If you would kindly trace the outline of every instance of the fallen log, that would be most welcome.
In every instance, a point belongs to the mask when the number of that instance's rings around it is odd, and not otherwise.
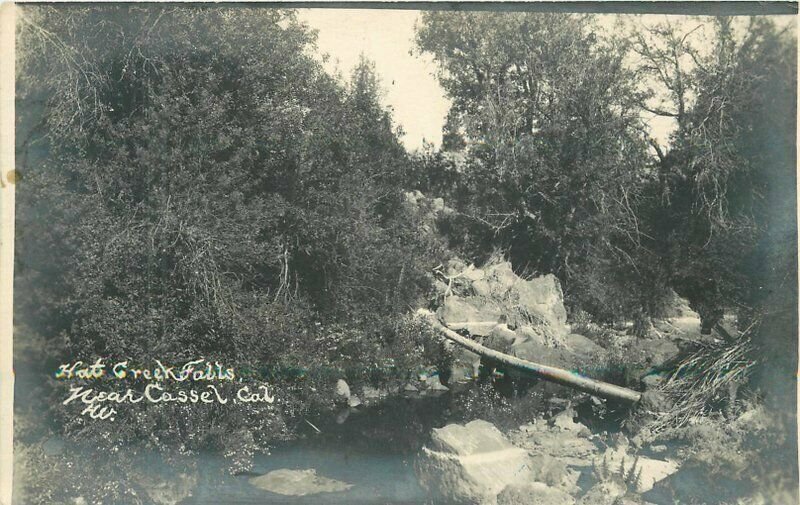
[[[589,378],[574,372],[517,358],[486,347],[470,339],[463,337],[441,323],[432,312],[421,308],[417,313],[426,318],[437,331],[449,340],[481,356],[521,371],[529,373],[546,380],[577,389],[600,397],[634,403],[638,402],[641,398],[641,393],[630,389]]]

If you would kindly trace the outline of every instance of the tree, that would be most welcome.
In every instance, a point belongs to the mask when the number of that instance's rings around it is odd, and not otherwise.
[[[158,446],[184,444],[191,449],[228,445],[230,432],[260,447],[288,433],[300,413],[331,406],[333,382],[349,368],[357,380],[367,381],[367,371],[396,360],[415,367],[416,336],[401,333],[400,319],[429,286],[424,272],[434,265],[441,246],[428,237],[420,237],[403,206],[396,179],[408,162],[388,115],[379,108],[377,82],[368,63],[362,63],[349,87],[328,76],[314,56],[314,34],[291,13],[273,9],[126,5],[122,6],[34,6],[23,8],[20,29],[21,66],[18,82],[22,104],[43,102],[28,121],[30,137],[20,140],[20,154],[28,152],[25,189],[19,196],[17,305],[19,317],[63,350],[58,362],[101,356],[109,360],[131,359],[138,364],[181,363],[200,356],[233,366],[248,380],[263,381],[267,375],[281,392],[278,410],[267,404],[205,409],[160,404],[127,411],[116,432],[73,418],[67,429],[113,445],[146,440]]]
[[[759,17],[738,25],[730,18],[718,18],[710,22],[699,21],[696,27],[683,33],[666,23],[639,32],[636,50],[643,58],[643,68],[666,90],[667,102],[663,107],[647,109],[657,114],[676,118],[676,127],[668,152],[660,152],[658,192],[662,201],[653,225],[658,244],[653,247],[662,252],[673,286],[699,310],[706,331],[717,323],[725,309],[734,309],[740,316],[741,330],[749,326],[770,291],[769,284],[785,282],[769,270],[792,271],[794,217],[794,121],[786,111],[795,108],[794,39],[785,31],[779,32],[771,22]],[[699,45],[710,41],[710,48],[703,52]],[[768,257],[777,252],[782,259]]]
[[[565,285],[568,299],[606,320],[642,312],[642,295],[651,291],[638,275],[641,234],[636,211],[644,183],[650,175],[644,129],[640,114],[637,75],[624,65],[628,47],[622,40],[600,38],[594,33],[592,17],[554,14],[492,13],[448,13],[424,12],[416,39],[420,49],[433,55],[440,67],[439,80],[453,102],[448,118],[448,139],[459,133],[468,156],[460,202],[462,225],[454,227],[477,239],[464,246],[479,258],[496,245],[508,250],[516,269],[556,273]]]

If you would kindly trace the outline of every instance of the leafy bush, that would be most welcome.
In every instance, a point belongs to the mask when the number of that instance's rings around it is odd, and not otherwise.
[[[397,359],[402,367],[417,367],[417,338],[396,329],[403,314],[425,297],[430,282],[426,274],[444,249],[435,237],[418,234],[420,220],[405,208],[398,183],[410,164],[388,114],[379,105],[377,79],[369,62],[362,61],[347,84],[328,76],[314,53],[314,33],[290,12],[275,9],[127,6],[26,7],[21,13],[19,89],[23,105],[43,100],[46,105],[24,123],[32,126],[19,149],[47,139],[47,148],[31,152],[24,167],[26,186],[19,199],[17,315],[35,332],[57,342],[60,363],[103,356],[107,361],[130,359],[138,364],[183,363],[201,356],[245,372],[250,383],[270,382],[278,392],[277,404],[214,407],[138,404],[118,417],[119,431],[71,417],[67,408],[59,408],[69,433],[113,447],[141,441],[154,447],[222,448],[240,470],[250,454],[272,440],[290,436],[292,420],[303,414],[332,406],[332,384],[345,373],[380,381],[369,372]]]

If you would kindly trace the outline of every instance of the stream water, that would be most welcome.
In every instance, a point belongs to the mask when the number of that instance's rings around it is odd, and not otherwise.
[[[321,434],[309,427],[306,436],[273,449],[270,454],[256,455],[251,475],[223,476],[224,463],[220,458],[201,472],[196,490],[184,503],[213,504],[285,503],[290,504],[317,503],[344,504],[370,503],[393,504],[424,503],[429,499],[419,484],[413,470],[414,456],[429,439],[431,429],[448,423],[448,411],[452,396],[449,392],[436,396],[391,398],[373,406],[351,411],[344,420],[344,411],[330,420],[313,420]],[[315,468],[318,475],[352,484],[350,489],[338,492],[294,497],[274,493],[257,488],[249,482],[250,477],[279,469],[304,469]]]

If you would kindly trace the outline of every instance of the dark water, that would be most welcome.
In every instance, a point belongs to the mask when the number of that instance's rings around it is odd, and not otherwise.
[[[448,423],[449,407],[453,394],[445,393],[438,396],[408,397],[391,398],[374,406],[351,410],[344,421],[344,411],[326,418],[312,420],[323,433],[318,433],[309,426],[305,437],[275,448],[268,454],[256,455],[253,470],[249,475],[230,476],[225,474],[223,461],[217,456],[205,462],[206,473],[201,470],[198,485],[191,498],[183,503],[210,504],[228,503],[233,504],[271,504],[276,503],[299,504],[319,503],[376,504],[424,503],[431,501],[419,484],[413,470],[414,457],[429,439],[431,429]],[[248,482],[251,477],[279,469],[307,469],[314,468],[318,475],[352,484],[351,488],[345,491],[295,497],[282,495],[259,489]]]

